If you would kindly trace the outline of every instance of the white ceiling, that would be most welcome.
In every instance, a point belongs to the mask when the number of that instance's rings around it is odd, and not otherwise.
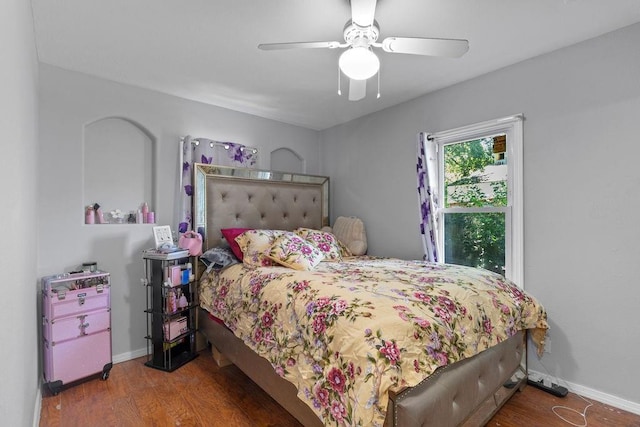
[[[307,49],[263,51],[256,48],[259,43],[299,41],[343,41],[342,30],[350,15],[349,0],[59,0],[32,0],[38,53],[41,62],[103,78],[318,130],[328,128],[494,70],[640,21],[640,0],[379,0],[375,15],[380,27],[380,40],[389,36],[450,38],[469,39],[470,51],[461,58],[454,59],[394,54],[376,50],[381,61],[381,99],[375,99],[376,78],[369,80],[367,98],[356,102],[347,101],[347,80],[343,78],[343,96],[337,94],[338,59],[341,49]]]

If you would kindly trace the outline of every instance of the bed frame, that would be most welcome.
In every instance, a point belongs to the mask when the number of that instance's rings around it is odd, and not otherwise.
[[[204,249],[227,245],[219,229],[239,227],[294,230],[299,227],[319,229],[328,225],[329,203],[329,177],[200,164],[194,164],[194,228],[204,235]],[[506,341],[475,356],[439,369],[416,386],[391,394],[384,426],[480,426],[486,424],[511,396],[526,385],[526,334],[521,332]],[[321,426],[322,422],[306,404],[297,398],[297,391],[294,385],[277,375],[268,361],[255,353],[223,325],[212,319],[204,309],[198,309],[198,328],[212,347],[234,364],[305,426]]]

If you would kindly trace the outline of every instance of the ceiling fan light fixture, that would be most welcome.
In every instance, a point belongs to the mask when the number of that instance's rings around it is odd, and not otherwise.
[[[366,80],[375,75],[378,71],[380,66],[380,62],[377,56],[368,47],[356,46],[348,49],[342,53],[339,59],[339,67],[344,74],[351,79],[358,80]]]

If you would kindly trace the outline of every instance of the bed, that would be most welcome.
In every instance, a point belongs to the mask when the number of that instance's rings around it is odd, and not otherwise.
[[[544,309],[531,297],[500,276],[486,271],[457,266],[373,257],[349,257],[346,252],[330,261],[300,266],[275,255],[272,249],[268,259],[260,255],[224,268],[211,270],[201,276],[198,329],[215,349],[244,372],[305,426],[340,425],[431,426],[482,425],[518,390],[526,385],[526,357],[527,331],[541,349],[547,324]],[[307,237],[302,244],[313,242],[299,230],[312,233],[329,224],[329,179],[325,177],[198,164],[194,165],[194,228],[203,234],[204,250],[229,246],[220,230],[234,228],[261,230],[244,242],[246,253],[266,230],[271,248],[283,239],[286,248],[297,237]]]

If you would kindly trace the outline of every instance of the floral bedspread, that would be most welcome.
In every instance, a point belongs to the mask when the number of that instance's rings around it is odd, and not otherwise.
[[[307,403],[327,425],[345,425],[382,426],[388,401],[387,391],[415,385],[439,367],[467,358],[504,340],[523,329],[547,328],[546,313],[535,299],[501,276],[488,271],[459,266],[383,258],[359,257],[341,262],[323,262],[313,271],[296,271],[283,267],[248,268],[241,264],[231,266],[219,272],[212,272],[201,280],[201,306],[220,319],[253,350],[270,361],[277,373],[297,386],[299,398]]]

